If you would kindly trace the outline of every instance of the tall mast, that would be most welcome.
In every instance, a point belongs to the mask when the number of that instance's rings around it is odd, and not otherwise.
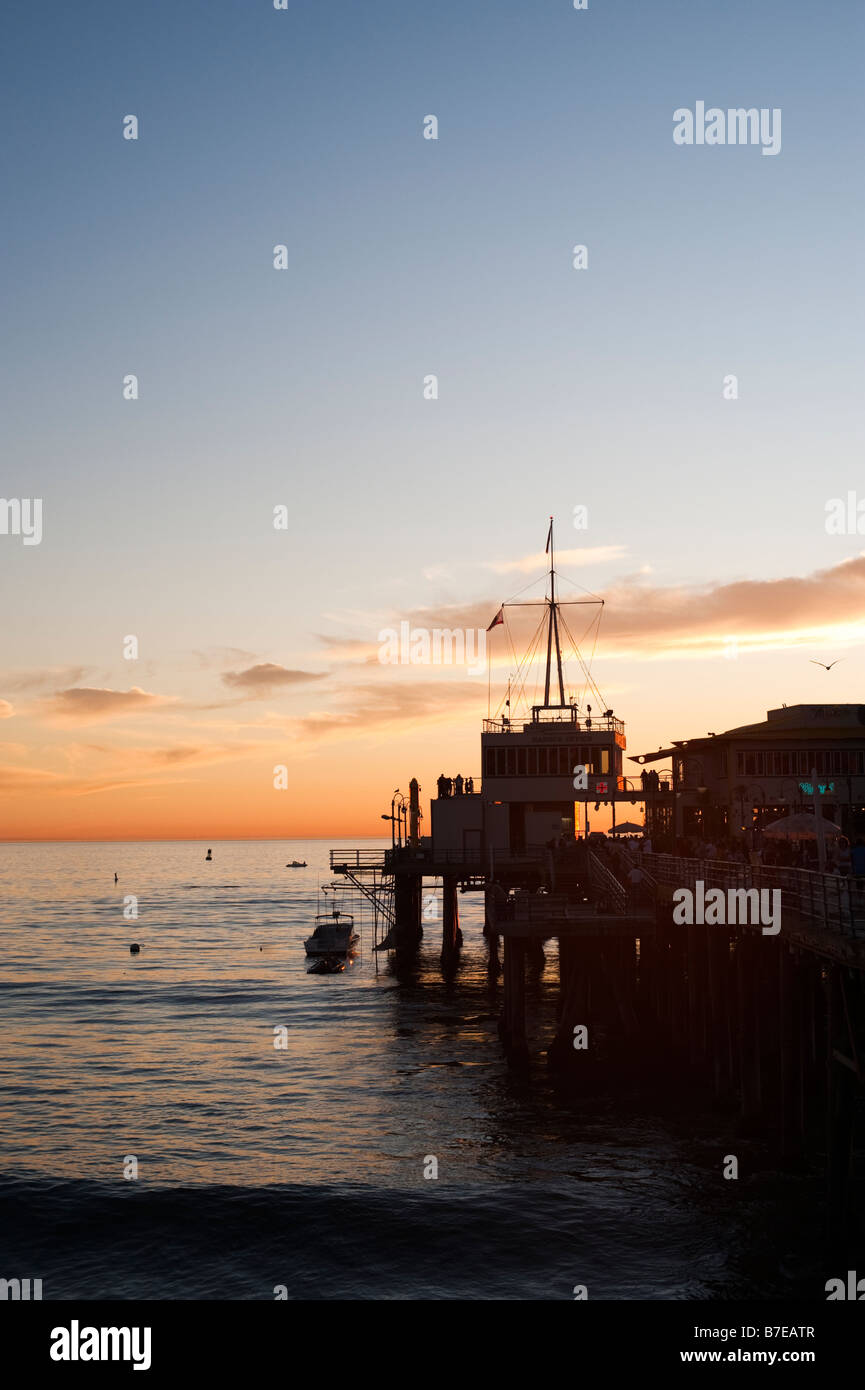
[[[551,516],[547,542],[547,550],[550,555],[550,588],[547,653],[546,664],[544,706],[550,708],[550,686],[553,635],[555,632],[555,645],[559,691],[559,707],[565,706],[560,638],[559,634],[557,605],[555,599],[554,541],[553,540],[553,519]]]

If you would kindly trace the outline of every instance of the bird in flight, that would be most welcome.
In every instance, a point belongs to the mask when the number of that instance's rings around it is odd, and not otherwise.
[[[828,665],[810,658],[810,664],[817,664],[819,665],[828,671],[843,658],[837,659]]]

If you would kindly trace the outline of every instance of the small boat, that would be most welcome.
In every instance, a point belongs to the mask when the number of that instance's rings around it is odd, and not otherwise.
[[[319,960],[335,959],[342,962],[343,968],[347,957],[353,954],[360,938],[355,930],[353,915],[334,908],[331,912],[316,914],[314,932],[305,942],[306,954]]]
[[[303,867],[307,867],[307,861],[292,861],[286,864],[286,867],[296,868]]]
[[[324,955],[315,958],[307,970],[307,974],[330,974],[343,972],[346,967],[346,960],[345,956]]]

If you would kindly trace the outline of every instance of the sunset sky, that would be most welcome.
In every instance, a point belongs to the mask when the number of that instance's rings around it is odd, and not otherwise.
[[[0,534],[0,836],[9,839],[379,835],[393,789],[418,776],[426,804],[439,772],[478,775],[488,678],[448,666],[383,666],[378,632],[397,626],[486,629],[501,603],[543,575],[547,518],[554,513],[561,574],[606,601],[592,675],[627,728],[629,754],[758,719],[780,703],[864,701],[865,535],[826,533],[826,503],[865,486],[862,445],[862,14],[846,0],[652,4],[405,3],[230,3],[224,0],[42,7],[13,0],[3,58],[3,498],[43,498],[42,544]],[[783,110],[783,151],[673,144],[673,111],[696,103]],[[491,633],[493,706],[514,666],[502,627]],[[139,376],[139,400],[122,399],[126,374]],[[121,137],[127,113],[140,120],[138,141]],[[273,269],[274,245],[288,245],[288,270]],[[588,269],[572,268],[574,244],[588,246]],[[423,378],[438,375],[439,399],[424,400]],[[438,141],[421,136],[428,113],[439,119]],[[739,399],[722,398],[726,375],[738,376]],[[273,789],[276,765],[288,767],[288,789]],[[123,659],[127,636],[138,638],[138,660]],[[578,505],[588,507],[588,529],[571,524]],[[288,529],[273,528],[277,506],[288,507]]]

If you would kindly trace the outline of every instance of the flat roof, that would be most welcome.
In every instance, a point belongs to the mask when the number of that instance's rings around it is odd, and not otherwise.
[[[669,747],[628,758],[639,764],[648,764],[687,750],[706,749],[715,743],[740,739],[778,740],[793,735],[804,737],[859,737],[865,744],[865,705],[851,704],[798,704],[767,711],[766,720],[732,728],[719,733],[675,741]]]

